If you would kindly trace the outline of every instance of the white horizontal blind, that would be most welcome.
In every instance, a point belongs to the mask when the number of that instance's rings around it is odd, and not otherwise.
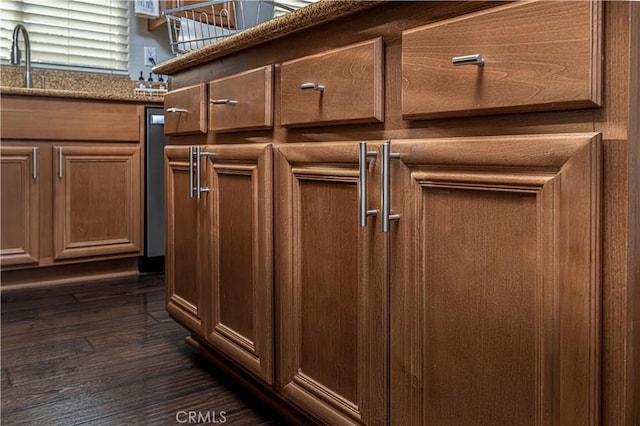
[[[278,5],[280,4],[297,9],[306,6],[317,1],[318,0],[275,0],[274,17],[277,17],[285,14],[290,11]]]
[[[13,29],[17,23],[22,23],[27,29],[30,38],[32,63],[50,64],[113,70],[128,70],[128,45],[129,1],[123,0],[0,0],[0,58],[8,61],[10,57],[11,40]],[[20,43],[23,61],[25,57],[21,34]]]

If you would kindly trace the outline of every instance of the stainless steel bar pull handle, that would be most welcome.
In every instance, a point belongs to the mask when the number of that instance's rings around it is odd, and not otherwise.
[[[318,83],[309,82],[307,83],[303,83],[301,86],[301,90],[316,90],[322,92],[324,91],[325,87],[324,85],[316,84]]]
[[[207,187],[201,187],[201,157],[210,155],[208,154],[210,153],[202,152],[200,146],[196,146],[196,154],[195,152],[196,158],[196,198],[199,199],[201,198],[201,192],[208,192],[211,190]]]
[[[362,227],[366,227],[367,223],[367,216],[377,216],[377,210],[367,210],[367,174],[368,170],[367,163],[367,157],[377,157],[377,151],[367,151],[367,146],[366,142],[360,142],[359,147],[359,225]]]
[[[197,145],[196,150],[196,198],[199,199],[201,198],[201,194],[200,190],[201,180],[200,171],[201,159],[200,155],[201,149],[201,147]]]
[[[194,161],[193,163],[194,155],[194,147],[190,145],[189,150],[189,188],[190,198],[194,198]]]
[[[476,65],[482,67],[484,64],[484,57],[480,54],[473,54],[471,55],[456,56],[452,58],[452,64],[455,66],[472,65]]]
[[[38,148],[36,147],[33,148],[32,161],[32,176],[34,180],[37,179],[37,156]]]
[[[58,147],[58,177],[61,178],[63,177],[63,163],[62,165],[63,159],[63,151],[62,147]]]
[[[174,107],[171,107],[166,109],[166,112],[173,113],[182,113],[182,112],[186,113],[190,112],[187,109]]]
[[[382,176],[381,199],[382,230],[382,232],[389,232],[389,221],[397,221],[401,218],[399,214],[390,214],[390,174],[389,159],[400,159],[400,153],[391,153],[389,141],[382,144]]]
[[[210,102],[213,104],[218,105],[222,104],[231,105],[237,105],[238,103],[238,101],[233,99],[210,99]]]

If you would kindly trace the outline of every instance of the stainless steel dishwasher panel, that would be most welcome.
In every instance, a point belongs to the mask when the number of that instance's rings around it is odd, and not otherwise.
[[[167,144],[167,140],[164,134],[164,112],[162,108],[147,107],[146,111],[145,142],[145,222],[144,226],[145,242],[145,254],[140,260],[140,271],[155,271],[164,269],[165,244],[164,179],[164,148]]]

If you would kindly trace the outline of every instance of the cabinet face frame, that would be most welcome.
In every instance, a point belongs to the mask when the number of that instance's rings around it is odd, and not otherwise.
[[[54,250],[53,256],[55,260],[83,257],[127,253],[141,253],[142,232],[141,225],[141,189],[139,183],[141,179],[140,147],[121,146],[56,145],[52,148],[54,153],[53,180],[54,210],[53,222]],[[117,166],[120,170],[113,170],[119,174],[108,176],[107,169],[98,179],[102,180],[123,177],[123,199],[120,212],[123,223],[119,223],[119,236],[106,236],[101,238],[79,239],[74,234],[89,228],[88,218],[73,216],[79,205],[78,198],[86,199],[86,194],[96,192],[100,198],[98,187],[86,188],[80,193],[74,192],[87,183],[72,179],[77,167],[91,168],[91,174],[96,177],[102,165],[109,166]],[[114,219],[107,214],[101,224],[109,223]],[[104,213],[93,210],[96,216]],[[78,223],[75,219],[80,219],[85,222]]]
[[[206,214],[206,243],[206,278],[203,283],[203,296],[206,300],[207,312],[205,319],[206,336],[210,343],[266,383],[272,384],[274,379],[273,240],[273,156],[270,144],[233,145],[210,145],[203,148],[206,153],[201,162],[204,168],[205,181],[210,190],[201,196],[209,198]]]
[[[32,264],[37,264],[40,258],[39,247],[40,238],[39,233],[39,222],[40,218],[39,207],[40,186],[42,179],[42,175],[38,173],[38,160],[37,155],[39,148],[34,146],[10,146],[2,145],[0,149],[0,160],[3,172],[2,184],[11,186],[4,189],[19,192],[17,199],[7,198],[6,191],[2,190],[2,209],[9,208],[13,211],[17,210],[23,223],[3,223],[4,232],[11,228],[10,232],[19,231],[21,235],[15,247],[3,247],[0,253],[0,262],[1,266]],[[15,172],[5,177],[4,172],[8,170],[13,171],[15,168]],[[3,214],[3,218],[7,216]]]
[[[358,142],[332,142],[328,143],[287,144],[275,147],[276,193],[276,283],[279,368],[277,388],[287,399],[328,424],[362,422],[366,424],[384,424],[387,420],[387,284],[387,235],[380,232],[380,222],[377,217],[369,218],[365,229],[358,226]],[[379,159],[368,162],[369,186],[369,208],[379,204]],[[355,371],[345,371],[345,377],[333,377],[331,372],[347,368],[321,356],[316,352],[343,353],[346,347],[350,348],[350,361]],[[324,268],[328,271],[342,270],[341,276],[356,276],[356,282],[340,279],[333,282],[324,281],[326,290],[314,275],[314,268]],[[348,250],[357,261],[353,264],[332,264],[319,253],[335,250],[337,254]],[[320,238],[317,242],[304,239],[302,228],[314,227]],[[335,201],[324,203],[315,199],[326,196],[349,200],[349,206]],[[338,347],[323,347],[313,351],[314,341],[337,342]],[[305,305],[305,294],[317,299],[318,304]],[[379,151],[380,143],[370,143],[367,149]],[[335,296],[346,292],[355,295],[353,299]],[[343,395],[337,387],[347,389],[354,397]],[[350,314],[357,318],[352,326],[348,327]],[[346,234],[356,236],[355,240],[347,240]],[[304,322],[306,316],[317,319]],[[332,312],[338,317],[327,317]],[[340,358],[341,365],[348,362]],[[311,212],[315,219],[307,217]],[[326,324],[334,324],[334,330]],[[345,291],[342,286],[351,287]]]
[[[419,140],[392,142],[393,151],[400,153],[401,161],[395,164],[394,191],[399,197],[400,220],[391,245],[403,248],[394,253],[392,265],[392,341],[391,348],[392,424],[426,424],[442,422],[466,423],[469,412],[461,399],[474,389],[473,375],[464,374],[472,366],[475,372],[497,373],[489,360],[502,360],[501,369],[512,369],[507,382],[515,380],[518,369],[531,381],[523,387],[531,391],[530,400],[516,400],[518,392],[512,392],[512,401],[496,401],[478,396],[480,409],[500,416],[506,403],[513,409],[512,414],[523,406],[529,407],[528,418],[538,425],[565,424],[599,424],[600,412],[601,197],[602,165],[600,134],[560,134],[554,135]],[[454,222],[456,217],[468,217],[469,211],[487,207],[493,195],[529,199],[529,214],[536,218],[534,223],[521,223],[535,229],[527,252],[533,275],[528,277],[535,300],[508,302],[502,273],[506,269],[517,269],[518,265],[503,266],[483,278],[500,259],[487,258],[485,263],[475,261],[500,250],[490,246],[493,234],[477,229],[488,239],[490,251],[478,252],[465,261],[451,263],[447,250],[463,252],[465,246],[449,247],[448,243],[468,245],[473,238],[472,231],[456,239],[455,228],[472,229],[474,224]],[[531,311],[534,334],[528,339],[499,323],[500,314],[514,308],[494,306],[495,315],[479,316],[475,321],[459,322],[474,316],[462,305],[441,307],[434,298],[445,284],[482,288],[496,292],[496,303],[529,306],[519,311],[519,317]],[[441,358],[448,345],[426,336],[460,336],[460,330],[477,330],[469,333],[463,347],[471,348],[483,336],[508,335],[512,340],[469,358],[460,353],[455,357]],[[523,371],[505,361],[510,357],[506,351],[525,343],[535,347],[535,360],[529,370]],[[466,208],[436,217],[426,217],[437,200],[450,200],[452,195],[469,203]],[[441,373],[447,375],[451,388],[439,388],[440,392],[430,392],[430,379]],[[517,218],[502,217],[494,210],[495,216],[487,218],[489,223],[517,226]],[[437,233],[427,234],[426,220],[438,222]],[[468,281],[459,279],[466,269],[477,270]],[[442,241],[442,247],[430,248],[430,241]],[[454,297],[456,288],[445,300],[462,302]],[[437,237],[448,232],[455,232],[445,239]],[[445,393],[457,386],[460,393]],[[475,294],[475,298],[480,304],[481,294]],[[473,197],[487,204],[478,204]]]

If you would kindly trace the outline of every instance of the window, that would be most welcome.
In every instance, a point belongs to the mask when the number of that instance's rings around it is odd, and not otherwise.
[[[9,62],[13,29],[17,23],[23,23],[29,33],[32,63],[36,63],[110,70],[119,70],[126,71],[128,67],[128,44],[129,2],[125,0],[1,0],[0,5],[0,59]],[[19,43],[22,47],[22,34]]]

